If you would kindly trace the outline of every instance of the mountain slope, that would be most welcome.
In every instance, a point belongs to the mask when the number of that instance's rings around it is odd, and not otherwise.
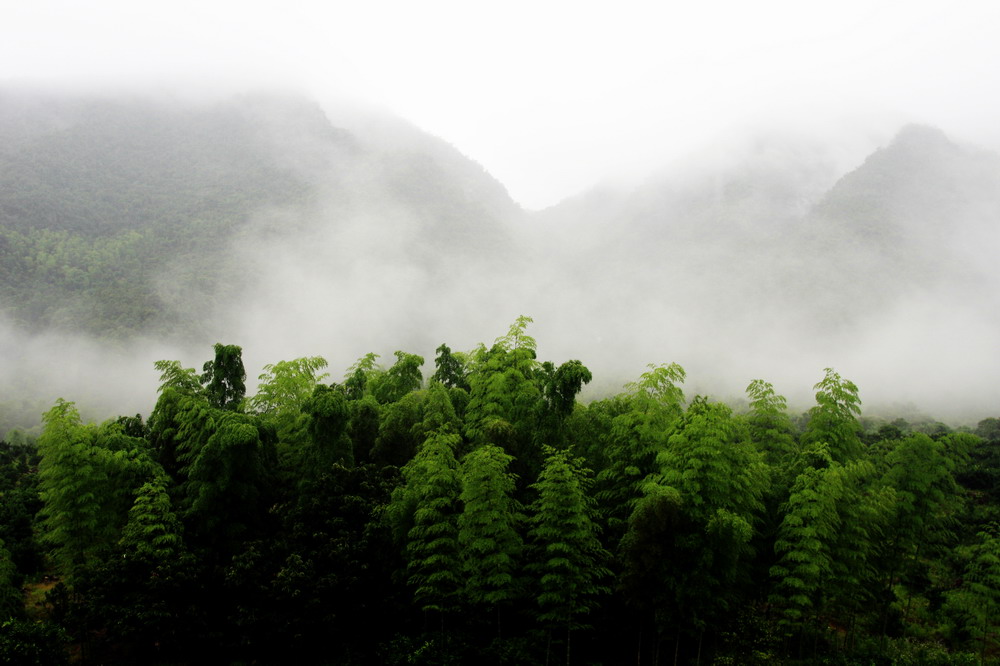
[[[937,130],[911,126],[848,172],[823,143],[769,134],[662,171],[634,190],[595,189],[540,213],[525,213],[483,168],[445,143],[397,119],[332,111],[293,97],[252,95],[200,104],[139,99],[77,98],[0,91],[0,326],[14,322],[17,334],[0,338],[10,358],[37,342],[39,365],[76,333],[115,341],[124,350],[140,349],[139,338],[205,347],[216,341],[237,342],[263,363],[321,353],[341,368],[368,351],[389,355],[393,344],[428,356],[447,333],[454,349],[486,339],[521,314],[533,315],[547,357],[582,359],[611,392],[652,362],[678,361],[702,382],[689,391],[734,396],[754,376],[804,387],[827,365],[892,400],[935,401],[928,373],[968,386],[963,402],[982,406],[1000,399],[992,379],[1000,370],[991,346],[1000,328],[1000,274],[992,257],[1000,239],[1000,157],[952,142]],[[5,371],[30,381],[33,365],[26,361]],[[160,356],[144,350],[131,354],[145,370]]]
[[[68,97],[46,93],[0,90],[0,305],[3,315],[27,329],[57,328],[89,332],[102,337],[123,338],[142,333],[188,336],[208,333],[213,312],[239,296],[246,280],[255,274],[238,248],[280,235],[328,230],[374,205],[405,211],[422,237],[439,239],[438,245],[459,255],[477,250],[485,237],[498,251],[505,241],[500,218],[517,213],[506,192],[477,166],[440,141],[421,137],[415,128],[397,130],[416,146],[389,150],[332,125],[316,104],[289,96],[251,95],[209,103],[190,103],[142,98]]]
[[[989,377],[1000,370],[990,350],[1000,327],[1000,275],[992,256],[1000,245],[1000,156],[954,143],[936,129],[909,126],[847,173],[837,173],[818,149],[786,145],[769,148],[768,141],[707,168],[681,168],[662,174],[632,191],[592,191],[539,214],[534,220],[549,263],[548,279],[564,287],[560,296],[547,299],[532,311],[572,312],[574,330],[587,330],[610,357],[604,363],[638,367],[651,360],[677,360],[700,376],[713,375],[702,390],[741,390],[735,377],[750,378],[768,372],[772,380],[806,383],[810,369],[833,365],[863,379],[866,371],[878,380],[867,384],[882,399],[926,401],[936,383],[926,381],[927,372],[967,386],[966,403],[985,404],[987,394],[998,397]]]
[[[734,294],[734,301],[757,305],[775,301],[788,313],[813,314],[827,319],[832,307],[840,318],[858,319],[883,300],[871,303],[863,296],[877,280],[881,293],[897,295],[915,288],[941,284],[941,280],[972,279],[990,268],[976,257],[984,241],[995,239],[1000,213],[1000,156],[956,145],[937,129],[909,126],[853,170],[838,178],[817,150],[783,148],[777,161],[764,150],[753,151],[723,168],[656,179],[629,193],[593,191],[540,214],[536,224],[551,231],[555,244],[574,228],[586,230],[588,252],[578,260],[581,267],[594,265],[596,251],[606,269],[634,272],[639,262],[644,275],[695,290],[694,302],[711,309],[707,297]]]

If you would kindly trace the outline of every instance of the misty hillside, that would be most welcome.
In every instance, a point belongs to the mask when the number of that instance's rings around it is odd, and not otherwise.
[[[577,326],[593,333],[597,347],[620,339],[616,358],[636,364],[653,349],[662,350],[659,359],[676,358],[718,378],[703,388],[715,392],[724,384],[736,396],[741,388],[733,376],[746,380],[768,371],[764,359],[775,359],[789,379],[823,363],[848,368],[856,376],[870,372],[872,404],[936,403],[946,411],[959,407],[935,393],[927,374],[943,378],[949,386],[960,386],[977,409],[988,410],[997,397],[988,377],[996,364],[992,341],[1000,331],[998,292],[1000,276],[990,255],[1000,242],[1000,156],[953,142],[937,129],[911,125],[844,174],[823,146],[772,137],[735,148],[729,156],[665,170],[634,190],[595,189],[538,214],[534,221],[547,253],[565,254],[558,270],[548,277],[575,294]]]
[[[732,398],[757,376],[791,387],[808,386],[823,367],[835,367],[867,387],[870,402],[977,419],[990,415],[999,398],[992,378],[1000,369],[992,349],[1000,324],[993,250],[1000,242],[1000,156],[955,143],[935,128],[911,126],[847,169],[835,146],[775,132],[753,136],[663,169],[632,189],[595,188],[541,212],[523,212],[485,169],[443,141],[393,117],[332,107],[289,96],[245,95],[211,103],[147,98],[71,97],[9,90],[0,94],[0,337],[10,363],[0,381],[39,391],[45,402],[86,385],[95,365],[114,364],[132,378],[140,367],[150,376],[143,386],[115,385],[138,401],[153,391],[152,361],[221,341],[243,344],[251,365],[321,353],[343,369],[370,350],[388,356],[396,345],[428,357],[442,341],[466,349],[522,313],[534,317],[550,358],[584,358],[595,375],[591,395],[609,394],[651,362],[679,361],[704,383],[693,390]],[[49,365],[53,347],[72,355],[73,373],[55,372]],[[113,341],[123,356],[108,361],[107,346],[92,341]],[[929,374],[953,387],[944,398]]]
[[[501,186],[479,167],[443,143],[395,121],[397,144],[387,147],[332,125],[318,105],[307,100],[266,95],[248,95],[211,104],[135,98],[70,97],[21,91],[0,91],[0,307],[3,315],[29,331],[50,328],[83,331],[105,338],[126,338],[141,332],[182,336],[208,328],[204,318],[221,304],[238,297],[254,270],[232,252],[235,245],[266,243],[271,236],[301,233],[304,228],[337,229],[360,211],[386,216],[390,210],[405,210],[414,233],[444,252],[463,254],[479,249],[484,241],[500,252],[505,239],[499,220],[517,210]],[[417,247],[412,258],[428,266],[437,260]]]
[[[937,129],[910,125],[853,170],[839,178],[821,152],[762,143],[741,160],[709,173],[675,174],[650,181],[630,193],[593,191],[539,214],[542,224],[555,229],[554,244],[576,224],[594,231],[578,262],[578,276],[605,281],[609,271],[626,280],[638,273],[725,326],[737,319],[755,319],[762,308],[772,323],[798,323],[825,329],[859,324],[868,316],[905,296],[946,288],[960,288],[995,280],[994,271],[982,252],[1000,239],[1000,156],[956,145]],[[598,278],[586,269],[593,264],[598,252],[604,269]]]
[[[840,180],[815,208],[811,217],[813,224],[823,230],[829,242],[842,241],[865,245],[885,261],[883,276],[893,281],[909,281],[928,286],[943,278],[968,276],[977,271],[992,269],[992,264],[980,262],[982,241],[996,241],[1000,216],[1000,155],[958,146],[937,129],[909,125],[886,147],[872,154],[863,165]]]

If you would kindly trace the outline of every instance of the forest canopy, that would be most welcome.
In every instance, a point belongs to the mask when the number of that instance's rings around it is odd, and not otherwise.
[[[730,405],[684,391],[688,373],[677,363],[655,364],[617,394],[585,404],[577,396],[593,375],[581,360],[541,361],[525,316],[492,342],[463,353],[441,344],[426,379],[424,357],[397,350],[390,364],[369,353],[350,366],[340,381],[330,381],[328,361],[318,355],[269,364],[249,396],[241,346],[220,343],[199,371],[173,359],[156,363],[161,385],[151,413],[87,424],[73,403],[60,399],[47,411],[38,441],[14,431],[0,449],[0,658],[61,664],[71,646],[101,663],[290,662],[354,664],[473,663],[734,663],[978,663],[996,659],[1000,580],[998,419],[984,419],[974,431],[864,418],[859,386],[828,367],[813,388],[816,403],[802,416],[788,413],[785,399],[763,378],[748,382],[745,404]]]

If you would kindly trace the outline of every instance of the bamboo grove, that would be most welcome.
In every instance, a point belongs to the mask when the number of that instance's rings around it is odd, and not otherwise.
[[[677,364],[655,365],[616,395],[584,405],[576,397],[592,375],[580,361],[540,362],[524,316],[491,345],[460,354],[441,344],[426,381],[423,357],[398,351],[388,368],[372,353],[356,361],[341,382],[330,382],[325,358],[309,357],[266,365],[256,393],[248,397],[240,347],[219,344],[201,374],[177,361],[159,361],[161,384],[152,414],[84,424],[74,404],[60,399],[46,414],[38,442],[17,435],[4,444],[0,560],[0,657],[27,663],[60,663],[69,652],[96,663],[463,663],[570,664],[979,663],[995,660],[1000,598],[1000,531],[997,526],[1000,421],[986,418],[974,432],[862,419],[858,387],[829,368],[815,386],[815,406],[793,417],[770,383],[754,379],[740,408],[684,392],[685,371]],[[31,593],[44,576],[59,582],[44,595]]]

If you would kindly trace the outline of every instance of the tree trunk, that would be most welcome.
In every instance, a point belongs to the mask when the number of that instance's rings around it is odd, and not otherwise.
[[[851,638],[855,620],[856,614],[852,613],[848,622],[843,641],[841,647],[841,652],[846,652],[849,648],[849,642]]]
[[[889,573],[889,575],[886,586],[886,595],[885,602],[883,606],[882,617],[882,624],[880,642],[880,653],[884,655],[885,651],[885,646],[887,635],[887,628],[888,616],[892,601],[893,593],[893,582],[898,573],[898,569],[894,567]],[[914,556],[914,560],[918,555],[920,547],[918,543]],[[895,541],[892,546],[895,547]]]
[[[989,617],[989,613],[984,613],[984,621],[983,636],[981,652],[981,658],[980,660],[981,666],[985,666],[985,657],[987,645],[987,638]]]

